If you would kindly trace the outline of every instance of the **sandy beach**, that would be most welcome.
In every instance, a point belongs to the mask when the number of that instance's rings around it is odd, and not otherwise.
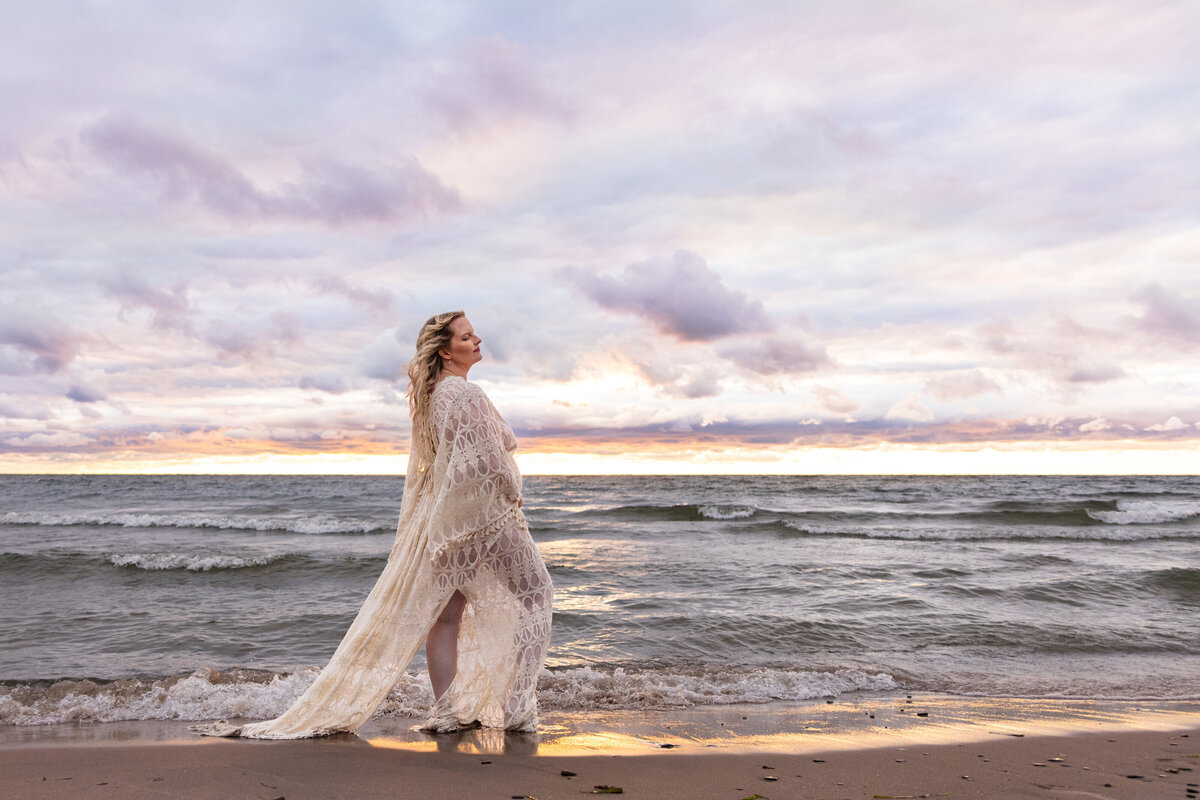
[[[289,742],[233,741],[193,737],[181,721],[7,728],[0,732],[0,768],[6,798],[316,798],[357,797],[559,798],[616,792],[631,798],[936,798],[1188,798],[1200,793],[1200,704],[986,699],[919,695],[911,698],[884,696],[799,704],[786,708],[741,707],[668,712],[557,713],[548,715],[538,733],[524,736],[483,729],[433,737],[414,730],[416,720],[375,720],[358,735]]]

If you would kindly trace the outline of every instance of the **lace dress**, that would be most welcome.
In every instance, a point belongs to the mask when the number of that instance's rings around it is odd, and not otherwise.
[[[552,583],[520,510],[521,477],[512,454],[518,446],[511,430],[479,387],[453,375],[435,385],[430,414],[438,446],[431,463],[411,455],[396,537],[385,568],[330,661],[307,691],[279,718],[237,727],[221,721],[192,728],[207,735],[273,739],[304,738],[358,730],[375,712],[422,645],[428,631],[456,589],[468,598],[459,633],[456,678],[435,705],[423,728],[438,731],[453,730],[477,722],[485,726],[530,731],[537,728],[536,682],[546,656],[551,621]]]

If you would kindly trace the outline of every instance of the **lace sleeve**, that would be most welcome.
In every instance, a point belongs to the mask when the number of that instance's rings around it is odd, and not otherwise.
[[[434,467],[433,487],[437,496],[431,520],[430,547],[435,553],[450,542],[472,538],[501,523],[514,511],[521,497],[522,481],[512,453],[517,446],[511,430],[495,410],[481,389],[465,381],[455,381],[436,395],[433,418],[438,444]]]

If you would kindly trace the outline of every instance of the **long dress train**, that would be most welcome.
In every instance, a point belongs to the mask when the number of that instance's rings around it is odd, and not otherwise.
[[[307,691],[279,718],[238,727],[222,722],[192,727],[207,735],[276,739],[304,738],[356,730],[372,716],[421,646],[431,626],[457,589],[468,599],[459,631],[457,673],[449,688],[435,704],[423,728],[446,732],[477,722],[485,726],[529,731],[537,728],[536,681],[546,656],[551,621],[552,583],[519,507],[522,481],[513,456],[517,440],[480,388],[460,378],[447,376],[434,388],[431,417],[438,446],[431,462],[411,454],[396,537],[385,568],[330,661]]]

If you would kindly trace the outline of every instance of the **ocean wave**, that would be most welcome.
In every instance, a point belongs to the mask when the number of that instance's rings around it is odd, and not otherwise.
[[[764,668],[722,668],[688,671],[625,669],[606,670],[583,667],[543,673],[538,689],[539,702],[547,708],[562,709],[612,708],[617,709],[657,709],[706,705],[718,705],[811,699],[836,696],[853,691],[890,691],[900,688],[892,676],[882,673],[872,674],[855,669],[828,671]]]
[[[752,505],[701,505],[698,510],[701,516],[708,519],[721,520],[745,519],[754,516],[757,512],[757,508]]]
[[[194,528],[211,528],[268,532],[288,532],[304,534],[369,534],[394,532],[394,525],[372,520],[316,515],[299,518],[276,518],[241,515],[214,515],[183,513],[123,513],[101,514],[69,514],[42,512],[6,512],[0,515],[0,525],[35,525],[58,526],[102,525],[149,528],[165,527]]]
[[[603,516],[630,517],[648,521],[718,521],[746,519],[755,516],[759,510],[756,506],[747,504],[720,504],[716,503],[702,504],[681,503],[669,505],[627,505],[611,507],[596,507],[579,510],[576,514],[587,516]]]
[[[276,569],[303,574],[318,573],[348,577],[377,574],[386,560],[386,553],[354,555],[317,555],[300,552],[287,552],[274,554],[202,552],[124,552],[92,553],[56,551],[30,554],[0,551],[0,574],[51,577],[76,576],[80,578],[116,567],[130,570],[208,572],[228,570],[261,569]]]
[[[920,541],[1039,541],[1062,540],[1097,541],[1141,541],[1166,539],[1189,540],[1200,539],[1200,530],[1129,529],[1110,529],[1100,526],[1084,528],[1055,528],[1033,529],[1026,528],[994,529],[967,527],[932,529],[934,528],[916,528],[822,525],[800,520],[783,520],[777,523],[767,523],[766,528],[790,535]]]
[[[1132,500],[1118,500],[1116,510],[1102,511],[1087,510],[1088,516],[1101,523],[1117,525],[1146,524],[1156,524],[1186,521],[1200,517],[1200,505],[1180,503],[1165,503],[1160,501]]]
[[[113,681],[71,680],[0,685],[0,724],[22,725],[167,719],[191,720],[275,718],[289,707],[313,682],[321,670],[314,667],[289,674],[243,669],[224,671],[200,669],[190,675],[148,679],[133,678]],[[900,688],[891,676],[850,669],[827,671],[776,669],[649,670],[617,668],[608,670],[586,667],[542,672],[538,685],[539,705],[544,709],[655,709],[812,699],[859,691],[892,691]],[[434,699],[425,672],[403,673],[375,716],[420,717],[427,712]]]
[[[134,568],[152,571],[167,570],[207,571],[260,567],[294,558],[300,554],[288,553],[270,556],[243,557],[228,555],[211,555],[172,553],[134,553],[130,554],[110,554],[105,557],[106,561],[116,567]]]
[[[1150,572],[1145,579],[1145,583],[1149,588],[1169,592],[1179,600],[1188,600],[1194,603],[1200,603],[1200,568],[1190,567],[1173,567]]]

